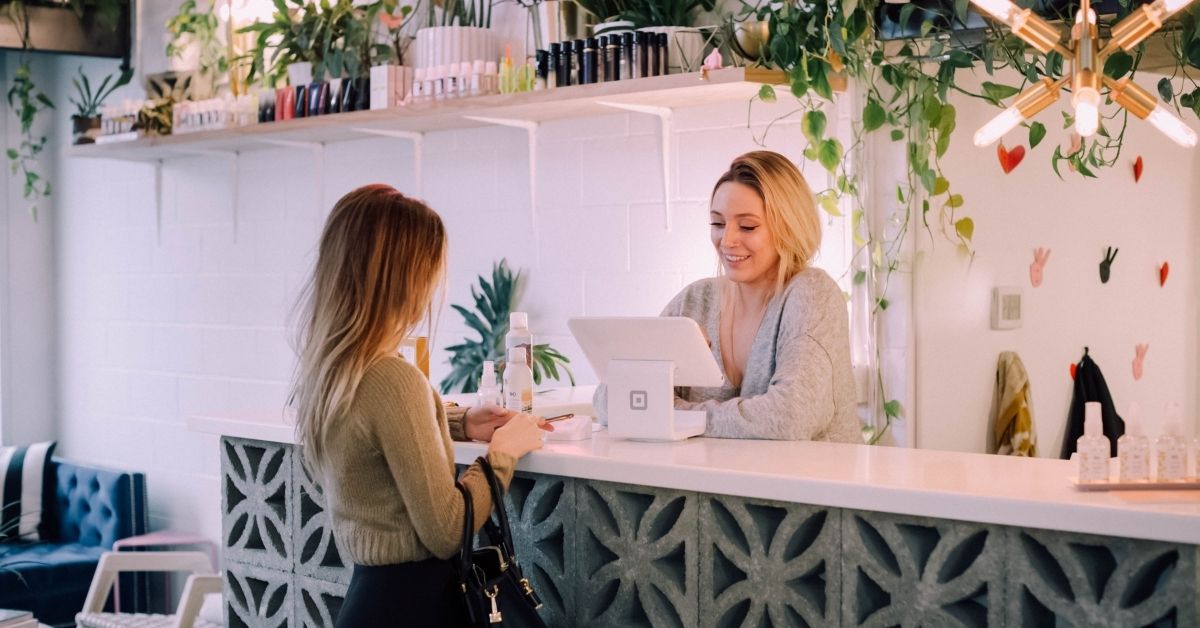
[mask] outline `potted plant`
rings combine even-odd
[[[699,69],[704,56],[705,38],[699,29],[694,28],[694,12],[698,9],[711,12],[715,5],[715,0],[625,0],[627,8],[620,13],[621,17],[633,23],[638,30],[654,33],[666,33],[668,37],[669,56],[668,62],[671,72],[687,72]]]
[[[406,99],[413,80],[413,70],[406,63],[408,49],[414,38],[407,32],[416,13],[412,5],[401,6],[397,15],[397,1],[382,2],[381,10],[367,11],[365,35],[355,45],[359,52],[361,63],[370,67],[370,83],[372,87],[371,109],[376,109],[396,106]]]
[[[165,48],[165,52],[172,70],[177,71],[195,71],[198,75],[192,86],[193,96],[197,99],[211,98],[215,94],[217,85],[229,69],[229,61],[224,43],[219,36],[220,22],[215,11],[215,2],[209,2],[207,10],[199,11],[198,0],[184,0],[177,14],[167,21],[166,28],[170,38]]]
[[[77,110],[71,117],[73,124],[74,144],[84,144],[93,143],[101,128],[100,109],[107,98],[115,90],[129,83],[133,75],[133,68],[126,66],[113,83],[114,74],[107,75],[94,92],[89,80],[80,66],[77,77],[72,77],[72,83],[75,88],[77,97],[68,98]]]
[[[463,342],[446,348],[451,354],[450,361],[453,370],[439,383],[443,394],[458,390],[469,393],[477,390],[481,376],[483,362],[489,360],[501,365],[504,360],[504,340],[509,326],[509,314],[517,303],[521,277],[520,272],[513,274],[503,259],[492,267],[491,282],[479,276],[479,287],[472,286],[471,290],[475,305],[475,312],[457,304],[452,306],[464,319],[468,326],[479,334],[479,340],[464,338]],[[569,358],[547,344],[535,344],[532,350],[532,370],[535,383],[540,384],[545,376],[558,380],[560,368],[573,386],[575,382],[573,374],[567,366]]]
[[[424,19],[426,26],[417,32],[417,67],[432,67],[479,60],[493,60],[499,58],[499,51],[491,29],[492,0],[444,0],[440,3],[430,0],[426,7]]]

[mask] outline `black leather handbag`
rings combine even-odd
[[[514,552],[512,536],[503,500],[504,492],[488,460],[481,456],[477,461],[488,480],[491,490],[494,515],[487,520],[480,532],[480,546],[476,548],[473,530],[473,504],[469,490],[460,483],[456,483],[464,499],[464,521],[457,573],[464,599],[470,626],[474,628],[547,628],[537,612],[543,604],[522,572]]]

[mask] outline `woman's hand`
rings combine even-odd
[[[539,449],[543,446],[542,434],[546,431],[552,431],[553,427],[545,423],[544,419],[523,413],[512,413],[500,427],[491,428],[489,452],[505,453],[516,458],[520,458],[531,451]]]
[[[466,436],[472,440],[488,442],[492,440],[495,431],[508,423],[513,417],[518,416],[518,412],[493,405],[469,407],[464,417],[464,431]],[[546,431],[553,431],[553,426],[538,418],[540,428]]]

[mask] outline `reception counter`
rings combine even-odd
[[[891,625],[1010,626],[1070,624],[1096,626],[1199,625],[1200,491],[1080,493],[1068,486],[1071,465],[1064,461],[822,443],[695,439],[678,443],[642,443],[610,439],[602,430],[586,441],[553,442],[522,460],[508,500],[522,563],[545,601],[544,615],[551,626],[842,626]],[[281,617],[290,625],[331,625],[349,576],[328,529],[320,492],[301,469],[289,426],[195,418],[191,428],[221,435],[228,625],[276,626]],[[458,443],[455,462],[466,465],[486,450],[484,443]]]

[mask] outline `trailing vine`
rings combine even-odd
[[[802,113],[801,130],[808,142],[804,155],[830,172],[834,186],[816,193],[819,206],[831,216],[842,216],[841,207],[852,207],[851,226],[855,247],[849,270],[854,285],[870,288],[872,327],[889,306],[888,289],[893,273],[909,271],[902,244],[915,223],[935,241],[949,241],[968,261],[974,257],[975,222],[966,211],[966,197],[954,189],[941,164],[957,126],[957,110],[950,100],[952,93],[976,98],[1000,107],[1042,77],[1063,77],[1065,60],[1059,53],[1041,54],[1005,30],[969,13],[969,0],[947,0],[940,8],[869,0],[813,0],[803,3],[743,2],[743,8],[731,21],[759,20],[769,22],[769,37],[758,62],[783,70]],[[879,225],[873,224],[863,202],[859,174],[851,166],[852,156],[863,147],[866,135],[886,132],[891,141],[903,143],[908,177],[895,191],[895,210]],[[1095,177],[1097,170],[1119,163],[1129,112],[1112,106],[1107,109],[1096,136],[1084,140],[1074,135],[1069,146],[1055,145],[1049,160],[1061,178],[1063,163],[1083,177]],[[1181,17],[1182,28],[1171,34],[1171,49],[1177,61],[1176,74],[1157,82],[1160,99],[1200,115],[1200,84],[1188,72],[1188,67],[1200,67],[1200,31],[1195,14]],[[826,134],[826,119],[819,105],[837,98],[835,86],[855,80],[862,106],[852,123],[850,147]],[[878,442],[894,419],[903,417],[903,406],[884,391],[882,369],[875,369],[882,427],[869,433],[870,442]],[[1135,75],[1143,57],[1144,43],[1130,55],[1120,51],[1107,59],[1103,73],[1115,79]],[[956,80],[960,70],[981,70],[991,79],[999,75],[1021,77],[1017,85],[986,79],[977,90]],[[1046,120],[1026,122],[1029,150],[1037,148],[1047,136]],[[1101,18],[1102,31],[1132,11],[1132,0],[1121,0],[1118,14]],[[904,37],[889,41],[880,38],[881,21]],[[777,97],[775,87],[763,86],[757,99],[773,102]],[[1189,82],[1192,90],[1176,94],[1171,87],[1176,77]],[[1064,113],[1063,128],[1068,130],[1075,121]],[[1077,5],[1065,8],[1064,15],[1073,15]],[[875,360],[881,360],[877,342]]]

